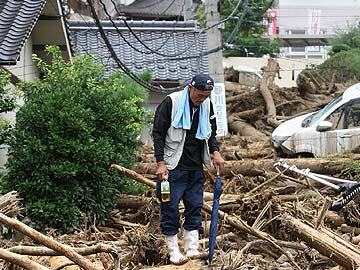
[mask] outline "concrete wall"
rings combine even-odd
[[[323,59],[299,59],[277,58],[277,60],[280,66],[280,75],[281,79],[278,78],[274,79],[276,84],[281,87],[289,87],[296,86],[296,79],[300,72],[308,66],[313,65],[317,65],[323,62]],[[224,67],[235,67],[239,65],[246,66],[259,70],[263,67],[267,65],[267,58],[238,57],[231,57],[225,58],[223,60]]]

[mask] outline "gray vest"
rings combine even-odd
[[[171,125],[167,132],[165,140],[164,153],[164,158],[166,165],[169,170],[172,170],[176,168],[182,155],[186,136],[186,130],[181,128],[175,128]],[[171,124],[175,117],[178,106],[183,92],[179,91],[180,92],[175,92],[168,95],[172,99],[172,103]],[[204,152],[202,154],[202,161],[205,165],[209,167],[211,166],[211,162],[208,144],[208,137],[205,141],[206,144],[204,148]],[[208,97],[204,102],[208,115],[210,115],[210,100]]]

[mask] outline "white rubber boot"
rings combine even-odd
[[[184,244],[184,249],[187,257],[192,259],[197,258],[200,256],[199,247],[199,232],[198,230],[194,230],[188,231],[189,230],[184,230],[184,236],[183,234]]]
[[[174,235],[165,235],[165,239],[168,249],[168,251],[170,255],[170,260],[172,264],[176,265],[180,265],[184,264],[190,260],[180,252],[180,249],[178,243],[178,235],[176,234]]]

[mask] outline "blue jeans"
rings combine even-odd
[[[157,179],[156,190],[156,194],[161,203],[160,202],[161,210],[161,218],[160,225],[162,234],[169,235],[176,235],[180,227],[179,203],[182,198],[185,207],[184,218],[185,216],[184,229],[189,230],[199,230],[201,234],[203,232],[201,211],[203,204],[203,197],[205,177],[202,170],[191,171],[183,170],[179,167],[169,171],[169,177],[171,200],[170,202],[161,202],[160,179]]]

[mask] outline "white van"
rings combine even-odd
[[[318,156],[340,153],[354,149],[360,145],[360,82],[348,88],[344,93],[333,100],[322,109],[316,112],[311,113],[296,117],[281,124],[272,132],[272,142],[273,146],[280,155],[289,155]]]

